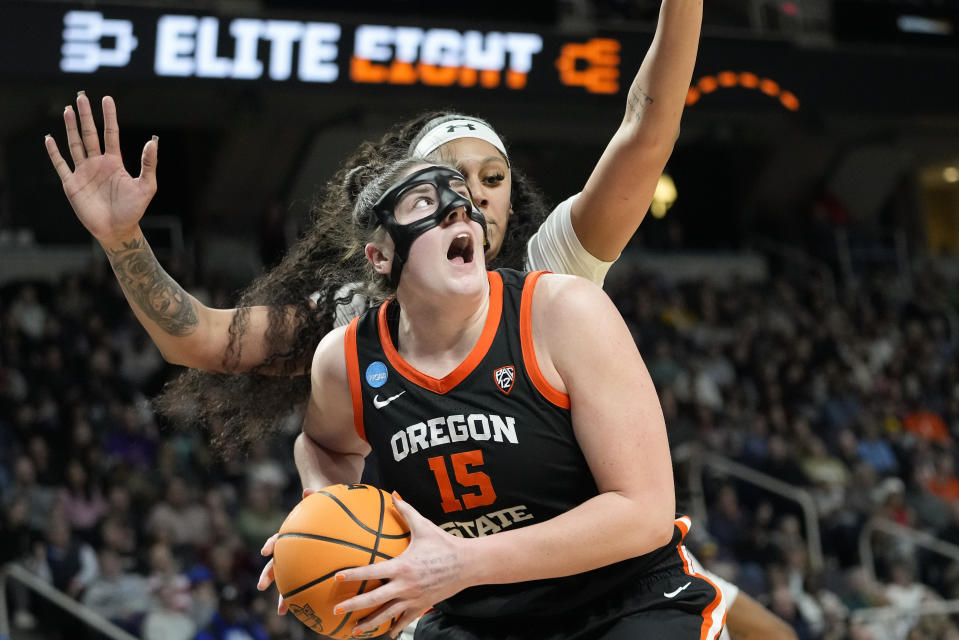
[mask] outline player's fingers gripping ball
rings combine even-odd
[[[372,612],[375,608],[335,615],[334,608],[337,604],[359,593],[367,592],[382,584],[379,580],[335,582],[334,575],[341,570],[387,560],[396,557],[406,549],[410,540],[409,528],[395,507],[389,494],[369,485],[341,485],[329,486],[303,499],[290,513],[280,528],[274,551],[274,574],[277,587],[292,613],[309,628],[328,637],[347,639],[358,621]],[[361,637],[377,637],[389,631],[392,621],[366,633]]]

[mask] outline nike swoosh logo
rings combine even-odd
[[[383,400],[380,400],[378,394],[373,398],[373,404],[376,409],[381,409],[386,406],[399,397],[405,393],[405,389],[399,393]]]
[[[688,587],[690,586],[691,582],[687,582],[686,584],[679,588],[674,591],[668,593],[664,592],[664,596],[667,598],[673,598]]]

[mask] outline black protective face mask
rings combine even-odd
[[[475,207],[471,199],[454,190],[450,185],[451,180],[466,182],[465,178],[456,170],[440,166],[431,166],[414,172],[389,188],[374,205],[372,210],[379,223],[384,226],[394,242],[395,250],[390,276],[392,284],[397,287],[404,264],[407,260],[412,243],[420,235],[442,223],[452,211],[459,207],[465,206],[469,218],[479,223],[483,227],[484,251],[489,245],[485,216]],[[435,186],[437,197],[437,206],[435,212],[411,223],[404,225],[399,224],[395,217],[395,208],[405,194],[411,189],[424,184]]]

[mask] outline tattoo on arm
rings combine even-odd
[[[198,325],[198,320],[193,303],[188,294],[160,266],[143,238],[136,238],[128,242],[123,242],[123,249],[108,249],[107,255],[122,288],[145,314],[168,334],[180,337],[189,335],[195,331]]]
[[[631,85],[627,100],[626,117],[626,121],[638,121],[647,105],[651,104],[655,101],[642,89],[636,81]]]

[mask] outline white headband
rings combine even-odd
[[[467,137],[480,139],[489,143],[499,150],[508,161],[508,155],[505,150],[505,146],[497,134],[490,127],[479,121],[466,119],[457,119],[443,122],[436,125],[423,136],[412,151],[412,157],[425,157],[444,144],[453,140]]]

